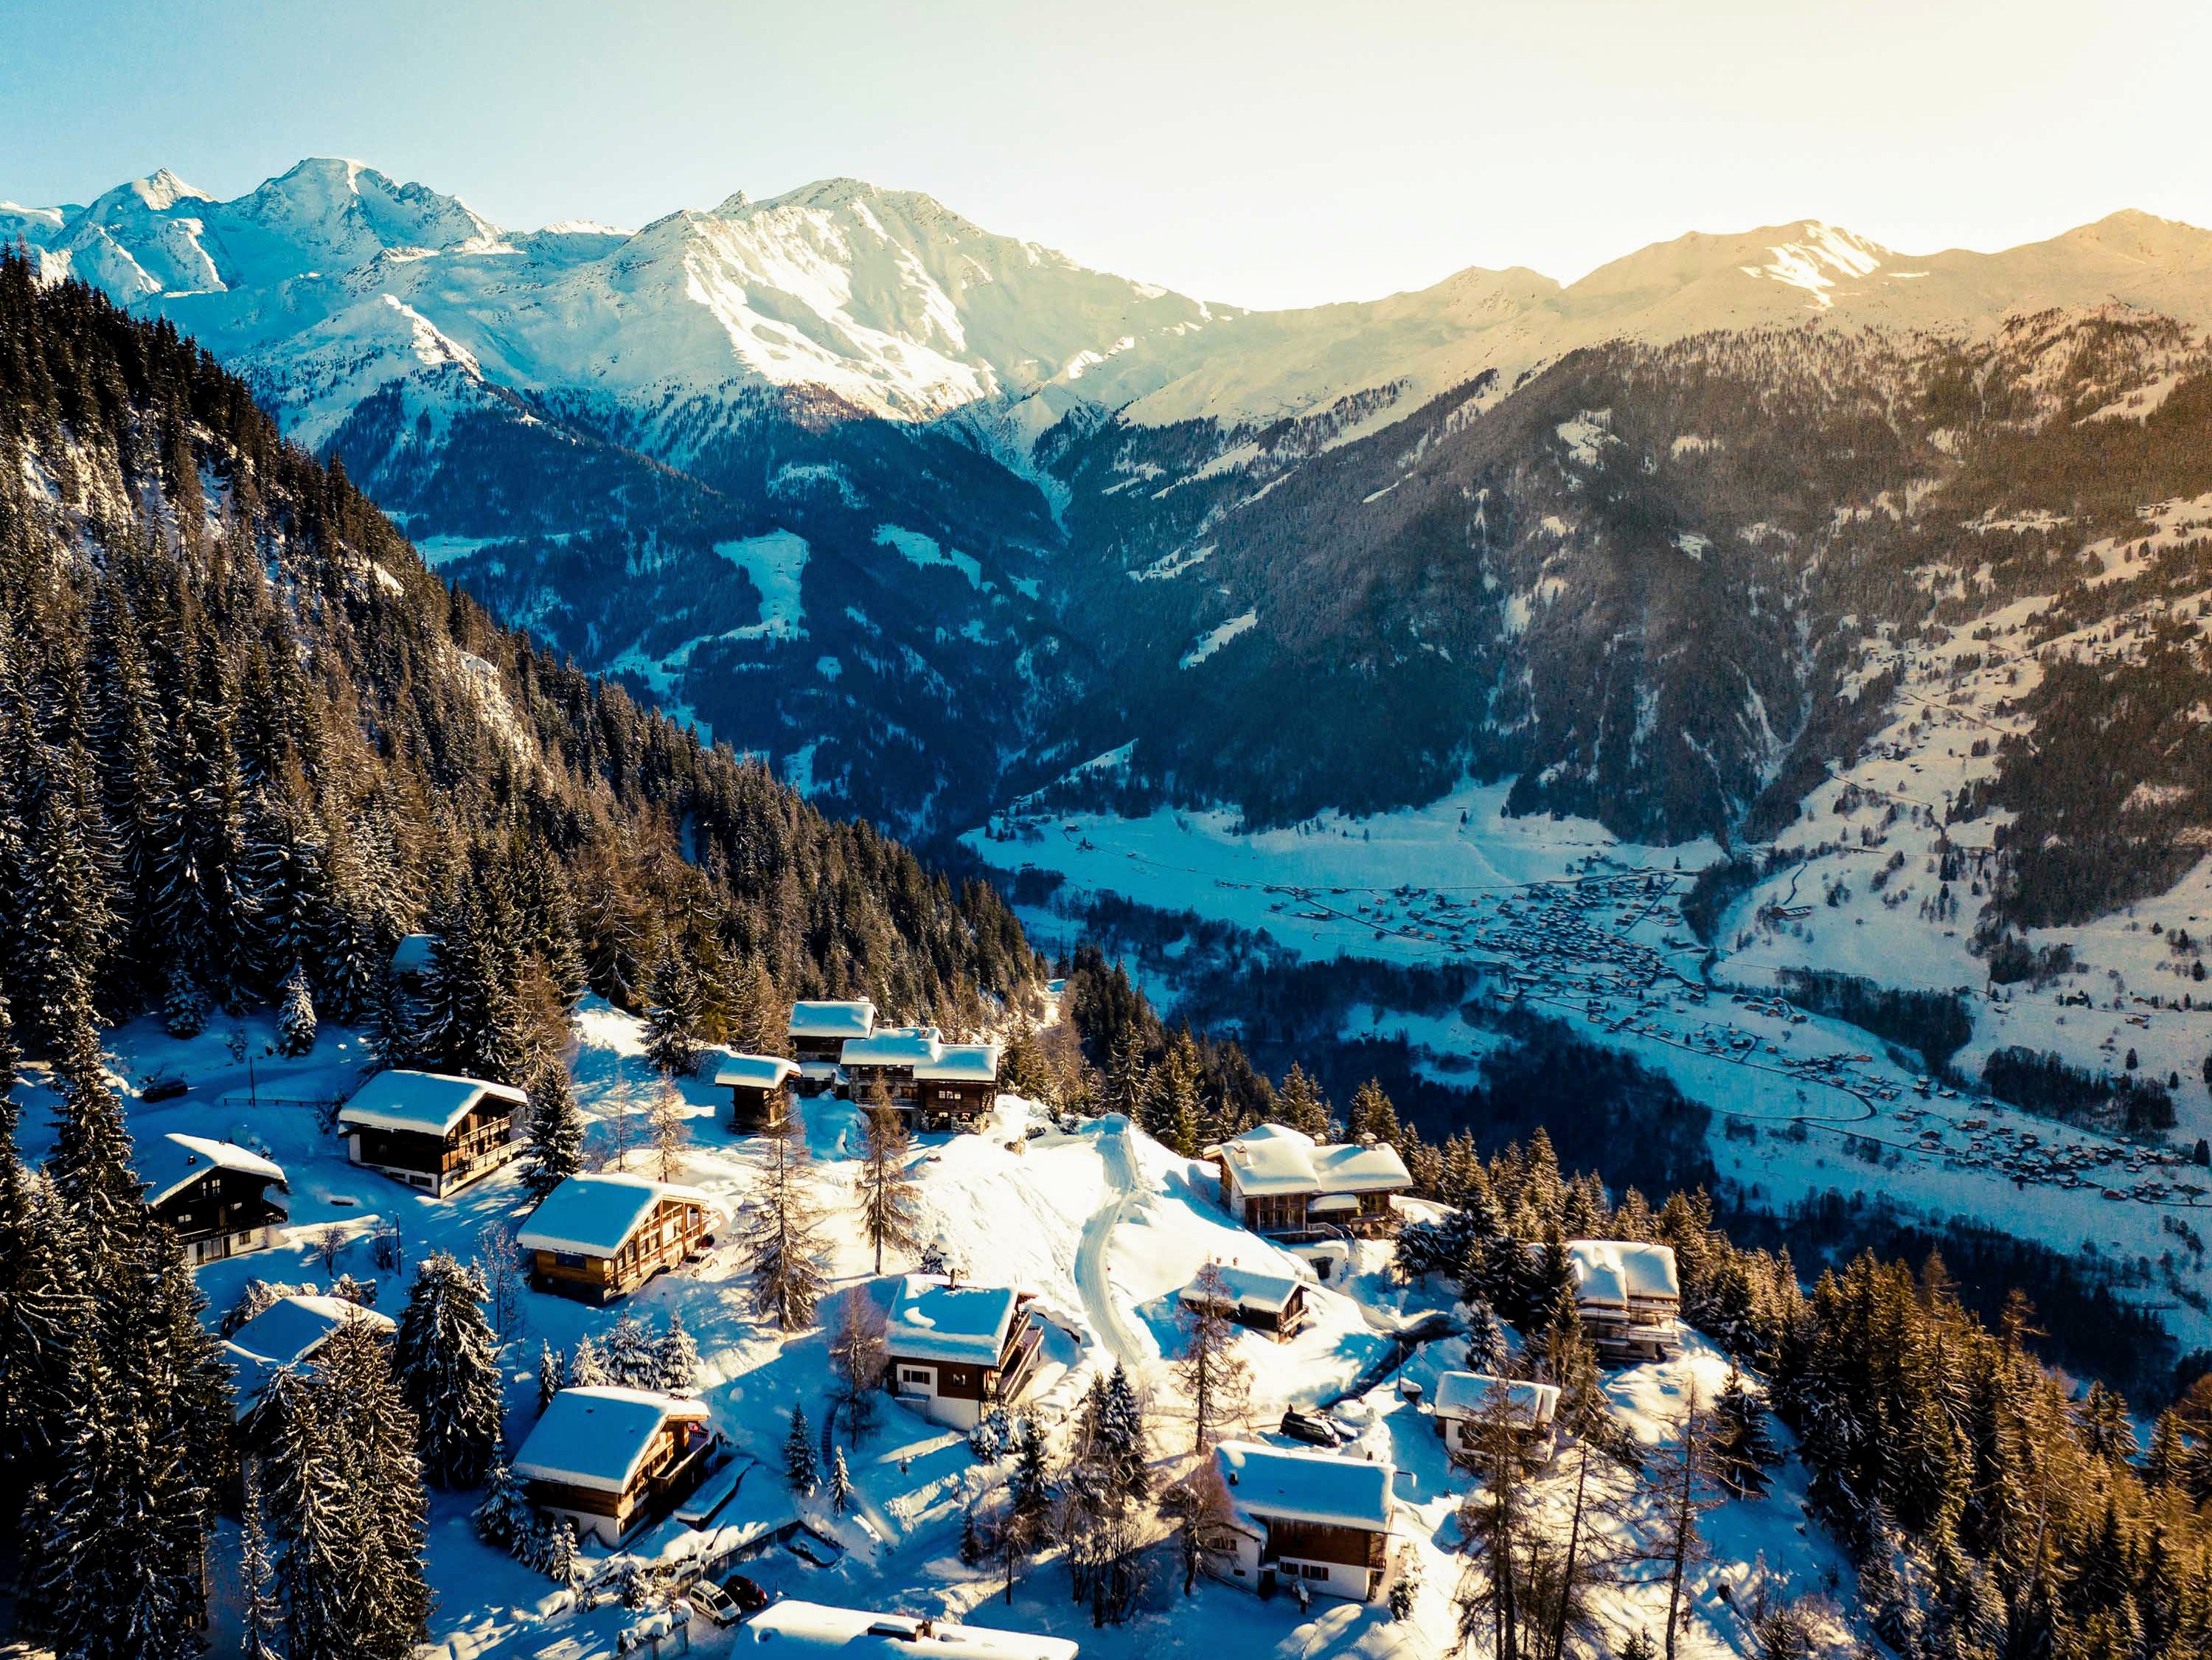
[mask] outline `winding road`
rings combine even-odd
[[[1089,1320],[1113,1355],[1133,1377],[1158,1359],[1152,1346],[1131,1325],[1113,1295],[1106,1264],[1112,1233],[1139,1190],[1137,1163],[1127,1119],[1118,1113],[1100,1118],[1096,1124],[1102,1155],[1113,1183],[1113,1195],[1085,1223],[1079,1239],[1074,1274]]]

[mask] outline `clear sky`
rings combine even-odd
[[[2128,207],[2212,224],[2212,125],[2204,119],[2212,5],[2140,0],[998,0],[994,3],[659,0],[10,0],[0,9],[0,198],[40,205],[80,199],[164,165],[216,195],[236,195],[305,155],[344,155],[464,197],[483,215],[514,228],[575,217],[631,225],[744,188],[757,198],[839,173],[927,192],[989,228],[1057,246],[1084,262],[1220,301],[1274,306],[1365,297],[1427,284],[1465,266],[1525,265],[1566,280],[1632,248],[1683,233],[1823,217],[1906,252],[2011,246]]]

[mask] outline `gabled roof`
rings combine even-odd
[[[563,1389],[556,1395],[512,1462],[513,1475],[523,1479],[553,1482],[617,1494],[628,1489],[663,1425],[672,1420],[703,1423],[708,1421],[708,1409],[697,1401],[646,1390],[596,1386]]]
[[[1283,1125],[1263,1124],[1206,1151],[1221,1158],[1238,1191],[1253,1195],[1308,1193],[1394,1191],[1411,1187],[1411,1176],[1396,1151],[1385,1143],[1317,1144],[1311,1137]]]
[[[660,1183],[632,1173],[569,1176],[551,1190],[526,1220],[515,1238],[521,1248],[612,1257],[653,1214],[663,1199],[696,1204],[726,1220],[728,1213],[724,1205],[696,1188]]]
[[[941,1044],[934,1059],[915,1063],[915,1074],[917,1080],[940,1081],[997,1082],[1001,1055],[1000,1046],[990,1043]]]
[[[1379,1531],[1388,1531],[1392,1514],[1390,1490],[1395,1471],[1390,1464],[1352,1459],[1319,1451],[1296,1451],[1245,1442],[1225,1442],[1216,1448],[1217,1462],[1234,1509],[1246,1518],[1261,1521],[1286,1519]]]
[[[1631,1299],[1680,1302],[1680,1286],[1675,1256],[1671,1246],[1632,1242],[1577,1239],[1565,1243],[1570,1262],[1576,1281],[1578,1303],[1625,1307]]]
[[[1294,1276],[1273,1274],[1229,1266],[1216,1266],[1230,1301],[1238,1307],[1279,1314],[1299,1291],[1304,1283]],[[1195,1280],[1179,1292],[1180,1300],[1194,1304],[1206,1299]]]
[[[869,999],[836,1001],[823,1000],[794,1002],[787,1030],[792,1037],[847,1038],[865,1037],[875,1030],[877,1011]]]
[[[169,1133],[137,1143],[134,1159],[138,1173],[147,1186],[146,1204],[155,1207],[213,1169],[226,1169],[285,1186],[286,1179],[283,1167],[234,1143],[179,1133]]]
[[[364,1320],[384,1334],[396,1329],[392,1317],[340,1298],[317,1295],[287,1295],[237,1329],[223,1347],[237,1376],[236,1413],[241,1419],[251,1410],[270,1377],[285,1367],[303,1364],[349,1319]]]
[[[936,1027],[878,1029],[867,1037],[849,1039],[842,1046],[841,1059],[842,1065],[918,1066],[938,1060],[941,1053],[941,1035]]]
[[[885,1346],[890,1356],[993,1366],[998,1363],[1019,1304],[1013,1288],[950,1285],[939,1276],[905,1275],[886,1323]]]
[[[836,1653],[856,1660],[1078,1660],[1079,1645],[1072,1640],[899,1614],[848,1609],[786,1598],[753,1614],[742,1629],[753,1643],[811,1655]]]
[[[1503,1390],[1510,1411],[1540,1427],[1548,1426],[1553,1418],[1560,1392],[1557,1385],[1498,1378],[1488,1375],[1457,1371],[1443,1373],[1437,1381],[1432,1402],[1437,1417],[1471,1419],[1480,1417],[1487,1410],[1493,1391]]]
[[[522,1090],[486,1080],[404,1069],[390,1069],[374,1075],[337,1111],[340,1122],[444,1136],[489,1098],[521,1107],[528,1100]]]
[[[787,1058],[736,1053],[720,1060],[714,1080],[717,1086],[772,1090],[779,1087],[800,1070],[797,1063]]]

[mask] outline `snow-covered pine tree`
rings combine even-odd
[[[610,1383],[619,1387],[647,1389],[658,1387],[659,1371],[654,1342],[634,1312],[625,1310],[604,1339],[602,1353]]]
[[[564,1385],[564,1366],[560,1353],[547,1341],[542,1341],[537,1373],[538,1408],[541,1416],[550,1406],[553,1398]]]
[[[567,1383],[569,1387],[602,1387],[612,1383],[600,1346],[587,1334],[579,1337],[568,1359]]]
[[[471,1525],[480,1539],[498,1548],[512,1552],[519,1540],[527,1541],[535,1514],[526,1497],[524,1487],[503,1457],[495,1457],[485,1479],[485,1499],[471,1513]]]
[[[866,1148],[854,1185],[864,1237],[873,1248],[875,1272],[880,1275],[886,1247],[903,1252],[914,1250],[920,1239],[920,1189],[908,1167],[913,1145],[903,1118],[892,1105],[884,1084],[878,1079],[873,1085],[866,1115]]]
[[[690,1138],[680,1095],[667,1076],[661,1078],[647,1114],[647,1129],[653,1152],[653,1168],[658,1180],[673,1183],[682,1177]]]
[[[1278,1092],[1278,1111],[1282,1123],[1318,1140],[1327,1139],[1329,1116],[1328,1104],[1315,1083],[1301,1065],[1294,1061]]]
[[[826,1250],[821,1237],[822,1212],[812,1191],[811,1169],[800,1114],[794,1105],[780,1127],[763,1136],[766,1155],[758,1187],[738,1232],[740,1259],[754,1278],[756,1298],[786,1332],[808,1326],[828,1283]]]
[[[1150,1496],[1149,1435],[1143,1404],[1122,1365],[1118,1360],[1105,1385],[1104,1398],[1095,1426],[1098,1446],[1094,1455],[1115,1492],[1131,1503],[1141,1503]]]
[[[81,998],[62,1013],[61,1038],[54,1064],[55,1081],[61,1101],[55,1145],[46,1163],[46,1175],[83,1237],[90,1279],[95,1286],[112,1286],[128,1267],[144,1221],[143,1188],[131,1167],[132,1149],[120,1105],[109,1083],[88,999]]]
[[[821,1483],[820,1462],[802,1404],[794,1403],[784,1445],[784,1462],[786,1483],[793,1493],[802,1495],[811,1494]]]
[[[313,1050],[317,1037],[317,1018],[304,964],[296,963],[283,986],[277,1023],[276,1049],[280,1055],[297,1058]]]
[[[370,983],[368,1000],[363,1016],[369,1050],[377,1066],[382,1069],[411,1066],[425,1054],[421,1020],[413,997],[398,972],[387,961],[379,965]]]
[[[445,1252],[434,1252],[420,1264],[398,1331],[394,1354],[404,1400],[419,1424],[419,1450],[424,1474],[434,1484],[449,1488],[470,1487],[480,1480],[498,1450],[502,1425],[502,1383],[496,1338],[484,1314],[483,1280],[475,1268]]]
[[[647,1058],[665,1077],[689,1076],[697,1068],[699,1055],[700,992],[691,961],[678,942],[665,945],[649,979],[645,1047]]]
[[[563,1517],[551,1525],[545,1539],[541,1566],[546,1575],[558,1584],[573,1584],[580,1575],[579,1548],[575,1528],[572,1520]]]
[[[1714,1479],[1732,1496],[1741,1499],[1764,1496],[1771,1480],[1767,1471],[1779,1456],[1765,1422],[1767,1408],[1759,1391],[1747,1383],[1738,1367],[1732,1363],[1723,1389],[1715,1400],[1711,1426],[1710,1456]]]
[[[680,1310],[671,1308],[665,1328],[654,1345],[655,1387],[668,1393],[689,1394],[696,1387],[699,1357],[697,1347],[682,1319]]]
[[[204,1031],[211,1013],[211,1000],[182,960],[173,961],[167,975],[161,1017],[165,1031],[173,1037],[189,1040]]]
[[[556,1061],[541,1070],[529,1089],[530,1104],[522,1178],[523,1187],[539,1201],[563,1180],[582,1171],[586,1128],[565,1065]]]
[[[282,1660],[283,1614],[276,1595],[264,1507],[254,1464],[249,1460],[244,1473],[240,1577],[241,1591],[240,1660]]]
[[[1504,1377],[1511,1355],[1504,1331],[1487,1301],[1478,1295],[1467,1301],[1467,1343],[1463,1363],[1467,1370],[1482,1375]]]
[[[829,1496],[833,1513],[842,1516],[846,1513],[852,1502],[854,1490],[843,1447],[834,1450],[829,1479]]]

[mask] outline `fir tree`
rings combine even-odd
[[[849,1437],[856,1445],[872,1426],[885,1369],[885,1345],[881,1316],[862,1287],[856,1286],[844,1294],[839,1327],[830,1346],[830,1363],[836,1383],[834,1401],[844,1414]]]
[[[1486,1301],[1479,1296],[1468,1301],[1467,1329],[1468,1340],[1463,1363],[1471,1372],[1494,1377],[1504,1377],[1511,1356],[1504,1329]]]
[[[542,1341],[537,1373],[538,1410],[541,1417],[564,1384],[564,1365],[561,1354],[547,1341]]]
[[[700,991],[692,964],[678,946],[672,944],[664,949],[649,980],[646,1052],[654,1067],[666,1077],[688,1076],[696,1070],[699,1056]]]
[[[826,1249],[821,1238],[822,1215],[811,1189],[811,1167],[800,1114],[795,1110],[787,1114],[783,1124],[764,1136],[766,1157],[760,1183],[738,1236],[740,1261],[754,1277],[756,1299],[785,1332],[801,1329],[811,1323],[814,1309],[828,1284]]]
[[[1714,1404],[1710,1453],[1713,1477],[1729,1495],[1741,1499],[1763,1497],[1771,1481],[1767,1469],[1779,1456],[1765,1426],[1766,1408],[1757,1391],[1748,1386],[1738,1368],[1732,1364],[1725,1383]]]
[[[689,1394],[697,1386],[698,1348],[682,1320],[680,1310],[671,1308],[664,1330],[654,1345],[656,1388],[672,1394]]]
[[[521,1183],[534,1201],[540,1201],[563,1181],[582,1171],[586,1125],[573,1091],[566,1067],[556,1062],[541,1071],[529,1090],[530,1104]]]
[[[503,1395],[496,1339],[484,1315],[484,1282],[475,1268],[439,1251],[420,1263],[398,1330],[395,1355],[404,1399],[418,1426],[422,1471],[434,1484],[449,1488],[470,1487],[481,1480],[498,1450],[502,1428]]]
[[[211,1008],[210,1000],[181,959],[175,961],[169,970],[161,1016],[165,1030],[173,1038],[189,1039],[199,1036],[208,1024]]]
[[[811,1494],[821,1483],[821,1468],[814,1441],[802,1405],[794,1402],[784,1444],[784,1468],[787,1484],[792,1492],[803,1496]]]
[[[1218,1264],[1209,1262],[1200,1270],[1192,1287],[1197,1295],[1182,1302],[1183,1353],[1174,1364],[1174,1373],[1189,1406],[1193,1420],[1194,1451],[1203,1452],[1217,1438],[1224,1427],[1242,1419],[1249,1396],[1250,1367],[1235,1353],[1237,1329],[1227,1313],[1232,1303]]]
[[[1319,1141],[1327,1140],[1329,1117],[1328,1106],[1313,1081],[1300,1065],[1294,1061],[1285,1077],[1277,1098],[1283,1123]]]
[[[276,1049],[280,1055],[295,1058],[307,1055],[313,1049],[317,1034],[317,1018],[303,964],[295,965],[283,984],[277,1024]]]
[[[682,1100],[673,1085],[664,1077],[655,1091],[647,1120],[658,1180],[672,1183],[682,1177],[690,1132],[681,1111]]]
[[[829,1483],[829,1496],[833,1513],[842,1516],[846,1513],[852,1502],[854,1490],[843,1449],[840,1447],[835,1450],[832,1456]]]
[[[879,1079],[866,1115],[865,1151],[855,1185],[864,1237],[874,1249],[874,1272],[882,1274],[884,1249],[911,1252],[920,1242],[920,1188],[908,1167],[913,1144],[902,1116],[892,1107]]]
[[[241,1660],[282,1660],[283,1611],[276,1597],[264,1511],[257,1475],[250,1463],[244,1476],[240,1578],[242,1594],[240,1652]]]
[[[626,1310],[617,1319],[605,1340],[601,1352],[610,1383],[618,1387],[650,1389],[659,1387],[659,1359],[655,1344],[635,1314]]]

